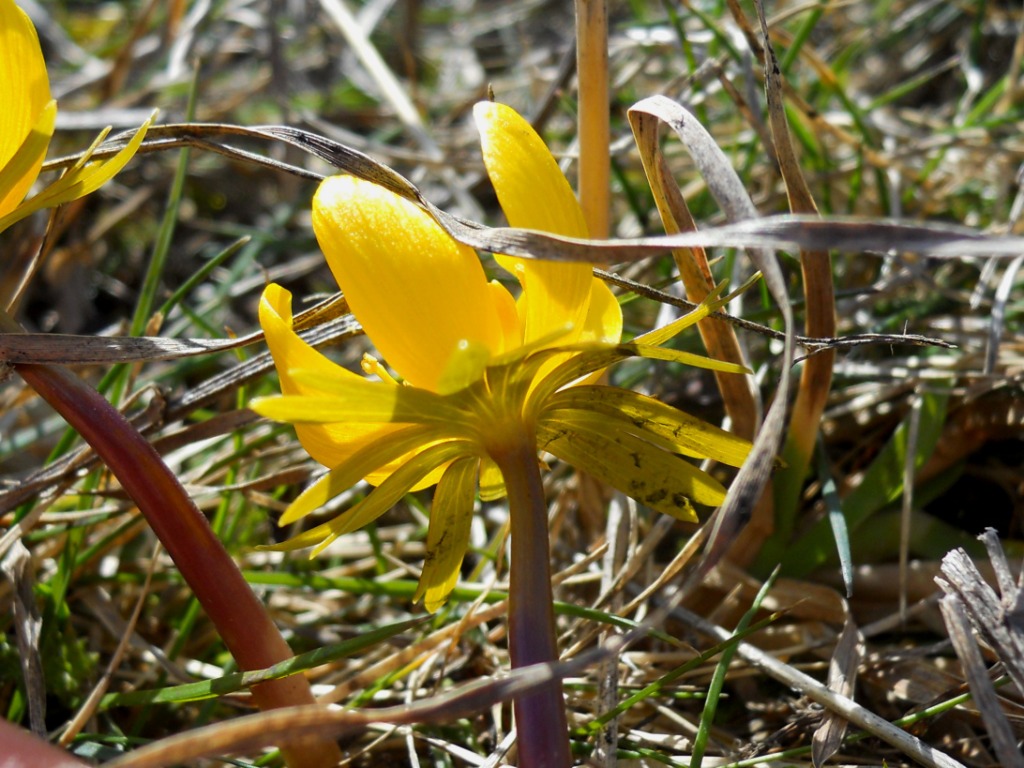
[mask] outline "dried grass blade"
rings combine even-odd
[[[1019,690],[1024,690],[1024,588],[1014,583],[996,533],[991,528],[979,537],[985,543],[1002,595],[998,596],[984,579],[976,566],[964,550],[958,549],[949,552],[942,560],[942,576],[935,579],[945,593],[958,596],[966,608],[971,621],[1005,666],[1010,677]]]
[[[37,333],[0,334],[0,362],[11,364],[105,364],[170,360],[231,350],[261,341],[263,337],[262,331],[240,337],[218,340],[202,338],[176,339],[149,336],[101,337],[86,335]],[[361,331],[359,324],[349,313],[343,298],[336,296],[295,315],[294,322],[302,337],[315,346],[326,343],[340,336],[351,336]]]
[[[783,317],[786,335],[777,393],[748,458],[730,487],[727,498],[717,512],[703,562],[693,576],[701,579],[725,553],[754,510],[768,482],[784,434],[791,363],[793,359],[793,319],[784,279],[774,255],[765,249],[754,247],[747,251],[756,268],[761,271],[766,285]],[[683,142],[711,192],[731,223],[758,218],[758,213],[738,176],[725,155],[701,124],[680,105],[662,96],[653,96],[639,102],[631,108],[630,113],[645,113],[667,124]]]
[[[582,673],[586,668],[608,656],[608,650],[601,649],[583,655],[571,661],[523,667],[500,679],[479,680],[427,699],[400,706],[362,710],[332,710],[318,705],[294,707],[243,717],[216,725],[199,728],[160,740],[108,763],[111,768],[151,768],[188,762],[206,756],[257,749],[274,743],[284,734],[293,739],[337,737],[358,732],[375,723],[389,723],[395,725],[416,725],[428,722],[450,722],[462,717],[475,717],[496,703],[509,701],[546,685],[553,679]]]
[[[1014,286],[1017,274],[1024,262],[1024,256],[1019,256],[1009,264],[997,287],[993,300],[990,325],[985,357],[984,373],[989,376],[995,371],[998,358],[1001,338],[1003,334],[1007,305]]]
[[[843,697],[852,698],[858,669],[864,654],[864,640],[852,618],[848,615],[833,654],[830,660],[828,680],[828,688]],[[812,761],[815,768],[819,768],[833,756],[840,748],[847,728],[847,720],[833,711],[829,711],[825,715],[821,724],[815,731],[812,741]]]
[[[659,146],[658,137],[659,121],[651,114],[630,110],[628,116],[647,178],[666,232],[672,235],[684,231],[696,231],[697,227]],[[747,439],[752,439],[756,432],[760,405],[758,394],[748,378],[716,373],[716,381],[723,398],[724,406],[733,423],[734,432]],[[704,248],[699,247],[685,249],[674,249],[672,253],[689,301],[700,304],[715,287]],[[698,323],[698,329],[710,357],[748,366],[733,328],[723,321],[709,318]]]
[[[578,185],[580,201],[591,238],[603,239],[608,237],[610,229],[610,128],[608,68],[608,17],[607,0],[576,0],[577,30],[577,66],[579,126],[578,131],[579,141]]]
[[[940,600],[940,608],[952,643],[958,657],[963,665],[965,674],[974,702],[978,708],[997,757],[1004,768],[1024,768],[1024,758],[1019,749],[1011,726],[1000,706],[999,701],[977,643],[972,634],[971,627],[963,601],[954,594],[948,594]]]
[[[33,559],[29,551],[20,540],[15,540],[5,556],[0,559],[0,570],[13,586],[11,599],[14,627],[23,683],[28,706],[31,731],[40,738],[47,738],[46,717],[46,689],[40,645],[43,621],[32,589],[36,581]]]
[[[868,219],[852,216],[778,215],[745,220],[708,230],[656,237],[615,239],[610,241],[580,240],[515,228],[490,228],[452,216],[430,203],[415,185],[391,168],[344,144],[307,131],[284,126],[244,127],[226,124],[179,124],[153,127],[139,151],[143,153],[183,146],[194,146],[314,180],[322,179],[322,175],[221,143],[227,139],[243,137],[285,142],[319,157],[340,170],[381,185],[423,206],[452,237],[473,248],[529,258],[605,264],[638,261],[682,248],[719,247],[779,250],[798,249],[852,253],[901,251],[948,259],[971,257],[1016,258],[1024,249],[1024,236],[992,236],[970,227],[942,222],[910,222],[893,219]],[[113,156],[127,139],[119,134],[92,155],[94,160]],[[74,164],[76,158],[72,156],[46,163],[43,170],[53,170]]]
[[[175,359],[233,349],[258,341],[258,336],[252,335],[236,339],[220,340],[200,339],[172,339],[160,337],[101,337],[85,335],[27,333],[0,335],[0,361],[11,364],[104,364]]]
[[[341,32],[377,85],[386,101],[391,105],[399,119],[413,135],[421,145],[435,155],[440,155],[440,149],[427,132],[417,109],[400,83],[370,40],[366,32],[346,4],[340,0],[320,0],[320,4],[324,10]]]
[[[930,768],[965,768],[963,764],[931,746],[850,699],[836,693],[818,681],[792,666],[784,663],[753,645],[742,641],[737,647],[737,656],[781,683],[799,691],[810,699],[835,712],[854,724],[893,746],[909,757]],[[729,631],[684,608],[674,608],[671,614],[700,632],[720,641],[728,640],[731,635]]]
[[[808,468],[831,385],[835,350],[827,350],[806,359],[801,375],[783,455],[787,465],[775,478],[776,521],[781,523],[778,535],[788,538],[792,530],[801,488]],[[797,214],[817,214],[818,210],[802,172],[794,148],[785,112],[781,69],[772,45],[762,0],[756,0],[755,5],[762,33],[766,95],[774,150],[786,188],[790,211]],[[826,249],[813,251],[801,249],[800,260],[805,299],[805,335],[831,338],[836,332],[835,303],[830,255]]]

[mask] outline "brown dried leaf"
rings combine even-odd
[[[864,641],[851,617],[848,616],[829,664],[828,688],[841,696],[852,699],[858,670],[864,654]],[[846,730],[848,722],[834,711],[827,711],[813,736],[812,745],[812,761],[815,768],[819,768],[840,749]]]

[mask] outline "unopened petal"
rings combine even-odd
[[[41,114],[51,100],[47,73],[36,31],[27,15],[11,0],[0,0],[0,169],[9,163],[39,121]],[[6,215],[24,198],[35,179],[42,162],[42,157],[12,188],[0,191],[0,216]]]
[[[346,176],[327,178],[318,189],[313,204],[313,228],[330,267],[353,312],[389,365],[412,385],[436,391],[454,350],[461,344],[500,352],[504,336],[483,269],[475,252],[451,239],[429,216],[412,203],[373,183]]]

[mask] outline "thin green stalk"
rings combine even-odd
[[[552,594],[547,509],[533,436],[524,430],[519,440],[493,456],[504,477],[510,512],[511,546],[509,607],[509,649],[513,668],[558,661],[558,656]],[[514,700],[514,708],[517,734],[518,764],[521,768],[567,768],[572,764],[561,679],[557,679],[532,693]]]
[[[143,333],[151,317],[176,226],[187,173],[190,151],[186,146],[180,152],[165,211],[157,234],[157,238],[145,276],[130,327],[130,335],[137,336]],[[186,121],[190,122],[194,119],[199,71],[197,67],[193,77],[186,112]]]
[[[728,669],[740,641],[740,635],[747,630],[753,618],[761,606],[762,601],[776,580],[778,573],[777,568],[762,585],[749,608],[741,618],[732,637],[726,643],[709,685],[706,699],[691,752],[690,768],[701,768],[703,759],[707,746]]]

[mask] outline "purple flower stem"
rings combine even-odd
[[[525,433],[520,440],[493,455],[503,474],[510,511],[511,549],[509,611],[509,649],[513,668],[558,661],[558,655],[552,593],[547,509],[533,436]],[[572,764],[561,679],[555,679],[545,687],[513,701],[517,735],[518,765],[522,768],[569,768]]]

